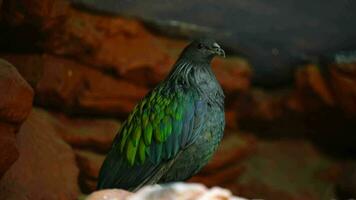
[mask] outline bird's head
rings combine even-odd
[[[215,40],[208,38],[203,38],[192,41],[183,51],[181,57],[185,58],[189,58],[192,60],[200,62],[210,62],[214,56],[221,56],[225,57],[225,52]]]

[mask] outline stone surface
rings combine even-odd
[[[157,39],[144,28],[143,25],[135,20],[125,19],[118,17],[107,17],[96,15],[92,15],[72,9],[70,11],[62,25],[50,31],[48,38],[44,43],[44,48],[49,51],[58,55],[65,55],[77,58],[85,63],[102,68],[103,70],[112,71],[119,76],[126,77],[132,77],[136,80],[144,81],[147,84],[157,81],[153,77],[160,77],[168,68],[173,61],[159,45]]]
[[[59,113],[52,113],[48,119],[51,123],[58,134],[68,143],[74,148],[89,149],[94,150],[100,152],[107,152],[110,147],[113,140],[115,136],[120,129],[121,124],[117,121],[113,119],[102,119],[104,118],[93,119],[77,118],[69,117]]]
[[[250,89],[252,71],[251,67],[248,62],[244,59],[237,57],[231,57],[226,59],[218,58],[213,61],[212,66],[218,80],[227,95],[231,95],[237,92],[246,91]]]
[[[13,21],[19,21],[14,23],[21,27],[34,29],[33,32],[37,32],[41,36],[35,44],[30,44],[27,46],[35,46],[43,51],[58,55],[74,58],[86,64],[97,68],[105,72],[111,73],[115,76],[146,86],[153,86],[163,79],[168,72],[187,41],[164,38],[151,34],[141,22],[133,19],[126,19],[122,17],[103,16],[87,13],[73,8],[64,0],[47,1],[41,2],[36,0],[30,5],[30,0],[22,2],[13,1],[7,7],[9,19],[21,18]],[[219,79],[227,92],[238,90],[245,89],[249,86],[251,75],[251,71],[250,67],[246,61],[242,59],[229,59],[214,62],[215,70]],[[17,40],[16,33],[8,36]],[[16,32],[25,32],[20,30]],[[20,43],[26,45],[26,42]]]
[[[13,65],[2,59],[0,59],[0,180],[3,175],[16,160],[19,155],[16,145],[16,138],[15,134],[21,124],[27,117],[32,107],[33,95],[33,90],[28,84],[21,76]]]
[[[114,72],[116,75],[121,76],[135,77],[139,76],[149,82],[154,81],[169,69],[165,68],[170,65],[173,61],[159,45],[157,39],[150,33],[146,29],[141,23],[133,19],[125,19],[121,17],[115,17],[95,15],[90,14],[74,9],[66,0],[49,0],[43,1],[32,0],[20,1],[7,1],[5,10],[7,14],[6,22],[12,27],[21,27],[29,32],[35,32],[35,40],[38,42],[27,44],[36,46],[51,53],[71,57],[106,71]],[[8,37],[15,37],[18,35],[8,35]],[[25,46],[27,42],[23,42]],[[136,74],[132,76],[130,74]]]
[[[37,85],[37,84],[41,79],[43,75],[43,56],[30,54],[2,54],[0,57],[4,58],[13,64],[21,75],[32,87],[32,88],[36,89]]]
[[[12,38],[19,42],[11,45],[7,40],[0,40],[2,48],[13,49],[17,51],[34,48],[44,50],[52,54],[61,55],[74,58],[82,62],[98,68],[103,71],[112,72],[117,76],[133,80],[139,80],[146,85],[151,85],[157,83],[157,80],[161,80],[163,74],[166,74],[173,62],[171,58],[159,44],[159,42],[154,35],[147,31],[143,24],[136,20],[119,17],[102,16],[90,14],[77,10],[70,5],[68,1],[62,0],[47,1],[27,0],[22,2],[14,1],[7,1],[4,9],[6,12],[5,29],[9,29],[12,34],[3,33],[3,38]],[[25,35],[21,35],[21,32],[28,32],[32,33],[34,41],[30,42],[23,39]]]
[[[235,163],[234,165],[239,166],[245,169],[242,173],[235,175],[235,180],[231,180],[220,185],[231,190],[234,194],[252,199],[327,199],[331,199],[335,197],[333,189],[333,180],[326,180],[320,176],[332,166],[333,161],[318,151],[311,143],[306,140],[281,139],[273,140],[263,140],[255,138],[255,151],[247,156],[242,162]],[[236,135],[225,141],[230,144],[223,144],[223,146],[233,145],[234,143],[239,142],[240,137]]]
[[[54,23],[59,21],[58,20],[66,14],[66,9],[69,5],[69,2],[62,0],[55,0],[57,1],[49,0],[30,0],[18,1],[4,0],[3,4],[4,20],[12,26],[14,27],[18,26],[27,25],[37,26],[39,28],[48,28],[57,24]]]
[[[22,122],[26,118],[30,111],[32,106],[33,93],[32,89],[27,82],[23,79],[14,66],[4,60],[0,59],[0,92],[1,90],[0,97],[1,101],[0,102],[0,120],[12,123],[18,123]]]
[[[0,0],[0,11],[1,9],[1,5],[2,7],[3,0]],[[1,13],[0,15],[0,20],[1,18]]]
[[[108,190],[103,190],[97,191],[93,193],[86,198],[86,200],[113,200],[120,199],[124,200],[125,199],[129,196],[133,194],[124,190],[116,189],[106,189]]]
[[[161,185],[156,185],[146,186],[138,191],[132,195],[127,197],[127,200],[131,200],[150,199],[153,197],[158,200],[172,199],[193,200],[205,199],[214,200],[219,200],[223,199],[230,200],[246,200],[243,198],[233,196],[229,190],[218,187],[208,188],[202,184],[192,183],[186,184],[188,183],[177,183],[170,184],[159,186]]]
[[[336,63],[329,66],[330,72],[331,77],[330,78],[331,86],[334,92],[336,101],[337,101],[341,108],[346,112],[350,114],[356,115],[356,59],[354,62],[345,64],[338,64]]]
[[[18,158],[19,154],[16,144],[16,138],[14,129],[11,125],[0,122],[0,180],[3,175],[11,166]]]
[[[105,158],[105,155],[99,154],[89,151],[80,150],[76,150],[75,152],[76,156],[77,164],[80,170],[79,182],[81,189],[82,192],[87,194],[92,192],[95,191],[100,168]]]
[[[356,195],[356,164],[353,160],[348,162],[342,163],[339,170],[339,177],[337,178],[336,185],[336,190],[339,197],[339,198],[344,199],[351,199],[355,197]]]
[[[80,150],[76,150],[75,152],[78,165],[81,171],[85,176],[95,179],[99,178],[98,177],[100,168],[105,158],[105,156],[103,155],[97,154],[93,152]]]
[[[304,66],[298,70],[297,70],[295,79],[296,88],[297,92],[301,92],[300,96],[303,98],[303,97],[311,99],[309,98],[311,97],[316,99],[319,98],[323,102],[320,102],[330,106],[332,106],[335,102],[334,97],[331,90],[330,89],[327,84],[327,82],[323,76],[319,66],[310,64],[305,66]],[[313,95],[315,96],[310,96]]]
[[[87,197],[86,200],[113,200],[117,199],[130,200],[148,200],[152,199],[161,200],[171,199],[188,200],[245,200],[245,198],[237,197],[232,195],[230,191],[219,187],[208,188],[202,184],[184,183],[172,183],[174,184],[161,185],[163,186],[155,185],[147,186],[139,190],[135,193],[130,193],[123,190],[114,189],[108,190],[103,190],[95,192]]]
[[[310,56],[348,49],[355,49],[356,22],[350,19],[356,18],[356,4],[347,0],[329,0],[327,4],[323,4],[324,0],[306,1],[299,1],[298,6],[293,6],[289,3],[282,3],[278,0],[266,1],[262,0],[246,1],[227,0],[215,1],[204,1],[203,5],[200,0],[183,1],[179,0],[161,1],[154,3],[150,1],[123,1],[107,0],[103,2],[99,0],[70,0],[87,6],[92,10],[120,14],[124,13],[150,20],[155,19],[164,21],[175,20],[174,25],[178,26],[183,22],[206,26],[218,32],[212,36],[218,38],[222,41],[222,46],[227,47],[230,51],[242,53],[248,56],[254,64],[255,73],[254,82],[262,86],[279,87],[283,84],[292,83],[294,66],[290,64]],[[231,34],[224,36],[224,32],[230,32]],[[342,13],[337,15],[333,14],[339,11]],[[309,9],[313,9],[312,16]],[[179,30],[174,32],[179,35]],[[168,29],[165,33],[172,31]]]
[[[296,89],[293,98],[300,104],[295,108],[303,109],[307,111],[319,109],[324,106],[329,107],[336,107],[341,108],[344,112],[355,115],[356,113],[356,72],[356,60],[352,60],[348,62],[339,63],[335,61],[322,66],[312,65],[305,65],[296,72]]]
[[[136,102],[146,94],[148,90],[144,87],[137,86],[124,80],[117,80],[111,76],[94,69],[67,59],[45,54],[43,55],[5,55],[3,56],[15,63],[19,62],[19,66],[23,66],[24,60],[26,60],[26,66],[33,69],[27,71],[30,72],[43,69],[43,74],[37,84],[36,91],[36,103],[39,105],[65,110],[70,113],[90,113],[112,115],[116,115],[122,113],[127,113],[131,111]],[[31,79],[32,75],[24,73],[24,77]]]
[[[67,200],[76,199],[79,194],[77,179],[78,177],[78,169],[75,162],[74,154],[69,145],[64,142],[60,137],[56,135],[55,130],[47,120],[49,114],[39,109],[34,109],[21,128],[17,136],[16,145],[19,147],[20,157],[6,173],[0,183],[0,199],[33,200],[37,199],[56,200]]]

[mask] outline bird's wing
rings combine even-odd
[[[194,92],[180,90],[172,92],[164,91],[159,88],[154,90],[143,99],[135,108],[123,125],[119,135],[115,139],[111,149],[102,167],[99,177],[98,188],[118,188],[131,189],[136,187],[144,182],[148,182],[152,179],[159,179],[163,174],[162,170],[171,166],[179,152],[194,142],[201,131],[205,120],[207,107],[206,103],[198,99],[194,96]]]

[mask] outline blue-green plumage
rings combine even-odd
[[[211,39],[201,39],[193,42],[184,50],[167,78],[154,89],[137,105],[124,123],[118,135],[114,140],[112,147],[103,164],[99,176],[98,188],[121,188],[131,190],[137,189],[147,184],[185,180],[196,173],[208,162],[220,141],[222,137],[225,123],[224,118],[224,97],[223,92],[211,69],[210,63],[214,55],[223,53],[222,49]]]

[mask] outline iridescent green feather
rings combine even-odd
[[[139,146],[135,145],[134,146],[135,141],[128,141],[126,151],[126,157],[130,165],[133,165],[135,161],[136,154],[137,148]]]
[[[139,145],[139,158],[141,163],[144,163],[146,155],[146,146],[142,139],[141,138]]]
[[[171,144],[162,145],[172,133],[176,134],[174,138],[178,137],[182,130],[182,124],[184,110],[186,105],[184,99],[188,96],[178,93],[168,95],[160,93],[165,90],[158,88],[152,92],[136,106],[131,114],[130,114],[121,131],[121,137],[119,141],[120,153],[124,153],[129,164],[133,165],[136,163],[144,163],[147,157],[155,157],[150,159],[157,162],[163,157],[170,157],[177,153],[178,144],[176,144],[175,140],[170,141]],[[155,139],[155,143],[151,142]]]
[[[145,144],[148,145],[152,144],[151,143],[153,131],[153,128],[151,123],[148,123],[146,127],[144,127],[144,136],[143,134]]]

